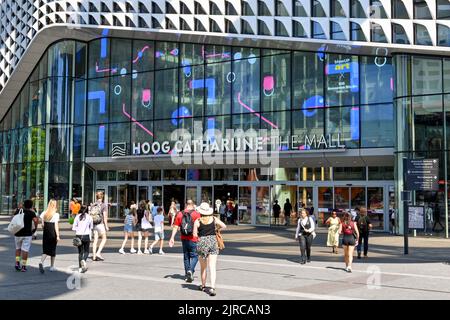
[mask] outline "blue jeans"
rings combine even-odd
[[[197,248],[197,243],[189,240],[181,240],[182,244],[184,259],[184,263],[185,273],[186,275],[188,271],[191,271],[193,275],[194,274],[195,268],[198,261]]]

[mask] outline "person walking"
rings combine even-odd
[[[160,243],[159,255],[163,255],[165,254],[163,250],[164,238],[164,219],[163,210],[160,206],[157,210],[158,210],[158,214],[155,216],[154,221],[154,229],[155,239],[153,243],[151,244],[150,249],[150,254],[153,254],[153,248],[159,241]]]
[[[186,207],[184,211],[177,214],[174,224],[171,237],[169,242],[169,246],[173,247],[175,240],[175,235],[180,228],[181,235],[181,239],[183,251],[184,264],[185,272],[185,282],[192,282],[194,278],[194,274],[196,265],[198,261],[197,246],[198,238],[193,235],[194,222],[199,218],[200,218],[200,214],[195,210],[195,203],[191,200],[186,201]]]
[[[153,218],[150,211],[148,209],[147,211],[147,206],[145,202],[144,203],[140,203],[142,209],[142,206],[144,206],[144,215],[142,219],[141,227],[144,238],[144,254],[150,254],[149,247],[149,240],[150,232],[153,227],[151,223],[153,222]]]
[[[143,254],[142,249],[141,251],[142,240],[143,234],[145,239],[144,240],[147,244],[147,245],[145,245],[144,251],[149,250],[147,250],[148,243],[149,229],[147,224],[146,226],[146,230],[142,227],[142,223],[143,219],[145,216],[146,208],[146,204],[144,200],[143,200],[139,203],[139,207],[138,207],[132,203],[130,207],[132,211],[136,212],[137,220],[137,222],[135,228],[138,234],[138,249],[137,254],[139,255]]]
[[[225,201],[223,201],[220,206],[219,210],[220,218],[221,221],[224,222],[226,221],[226,205]]]
[[[292,208],[292,206],[289,199],[286,199],[286,201],[284,205],[284,210],[285,222],[285,226],[289,226],[290,222],[290,218],[293,211]],[[302,208],[301,210],[303,210]]]
[[[81,206],[81,205],[76,198],[73,198],[71,206],[71,214],[73,218],[80,212]]]
[[[352,272],[352,267],[353,257],[355,245],[357,245],[357,241],[359,238],[359,233],[357,225],[352,219],[350,213],[346,212],[345,211],[342,223],[340,224],[339,233],[344,235],[343,236],[344,258],[346,267],[345,270],[350,273]]]
[[[124,248],[127,242],[129,237],[131,238],[131,242],[130,253],[136,253],[136,251],[134,248],[134,233],[137,222],[136,210],[133,209],[128,211],[126,217],[125,215],[124,224],[124,239],[121,248],[118,253],[125,254]]]
[[[272,210],[273,212],[275,225],[278,225],[280,213],[281,212],[281,208],[279,204],[278,205],[278,200],[275,200],[274,203]]]
[[[226,229],[226,225],[221,221],[213,216],[213,209],[204,201],[197,209],[201,217],[194,222],[194,228],[193,233],[194,237],[198,237],[197,254],[198,254],[201,268],[201,284],[199,288],[202,292],[206,290],[207,272],[207,268],[209,268],[211,286],[208,292],[210,296],[216,296],[216,270],[217,260],[219,253],[218,245],[216,235],[216,230]]]
[[[37,228],[39,223],[39,219],[36,215],[36,213],[32,210],[33,206],[33,201],[28,199],[24,201],[22,210],[16,210],[15,215],[23,212],[24,227],[15,234],[15,267],[16,271],[27,272],[27,262],[32,242],[32,236],[35,232]]]
[[[92,232],[94,226],[92,217],[88,213],[88,208],[86,205],[82,205],[80,209],[79,213],[75,218],[72,230],[75,231],[76,236],[81,240],[81,244],[78,248],[79,272],[84,274],[87,270],[87,259],[89,254],[89,250]]]
[[[49,269],[50,272],[56,271],[55,266],[56,249],[58,241],[60,241],[59,222],[59,213],[57,213],[57,200],[51,199],[48,204],[47,209],[41,213],[40,218],[43,228],[42,253],[41,260],[39,264],[39,271],[44,275],[44,262],[49,255],[51,259],[51,265]]]
[[[305,264],[307,262],[311,262],[311,248],[315,230],[315,225],[313,220],[308,214],[307,210],[301,208],[300,218],[299,218],[295,236],[295,239],[300,241],[299,242],[301,254],[301,264]]]
[[[107,205],[103,202],[104,198],[104,193],[100,191],[96,193],[96,203],[92,204],[89,210],[89,213],[93,219],[94,226],[93,257],[93,261],[105,261],[101,254],[107,240],[107,236],[106,232],[109,231],[108,222],[108,214]],[[102,237],[101,242],[99,247],[97,248],[99,237]]]
[[[359,231],[359,235],[357,249],[357,255],[358,259],[361,259],[362,243],[364,240],[364,258],[368,257],[369,238],[370,230],[372,229],[372,225],[370,219],[367,214],[367,210],[366,208],[362,208],[361,210],[360,208],[360,214],[356,217],[355,221],[357,225]]]
[[[325,223],[325,224],[329,226],[328,229],[327,245],[328,247],[332,247],[332,253],[338,254],[339,238],[339,233],[341,221],[340,220],[337,216],[337,213],[334,209],[330,218],[329,217]]]
[[[168,216],[169,220],[169,224],[172,228],[176,216],[178,212],[177,211],[176,203],[173,201],[172,201],[169,209]]]

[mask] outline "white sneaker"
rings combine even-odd
[[[54,267],[50,267],[49,270],[50,272],[54,272],[58,270]]]
[[[163,250],[160,250],[159,253],[160,255],[164,255],[165,254]]]
[[[130,250],[130,254],[131,253],[133,254],[137,252],[134,248]]]
[[[151,255],[152,253],[153,255],[153,246],[151,246],[149,251]]]
[[[140,255],[142,255],[143,254],[141,250],[138,250],[137,254]]]
[[[150,254],[149,250],[147,249],[145,249],[144,252],[144,254]]]
[[[122,249],[120,249],[119,252],[120,254],[124,254],[125,255],[126,254],[124,250]]]

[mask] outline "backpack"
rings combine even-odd
[[[367,231],[368,227],[367,218],[366,216],[362,217],[359,217],[358,222],[358,227],[360,231]]]
[[[89,211],[89,215],[91,216],[93,220],[93,224],[96,225],[101,224],[103,221],[103,217],[102,206],[98,203],[94,203],[96,204],[92,205]]]
[[[7,228],[9,232],[13,235],[14,235],[24,228],[24,214],[23,209],[19,209],[21,210],[15,215],[14,216],[11,221]]]
[[[193,211],[189,211],[189,212],[184,211],[183,213],[181,225],[181,234],[185,236],[192,236],[193,234],[193,229],[194,225],[192,217],[192,215],[191,215]]]

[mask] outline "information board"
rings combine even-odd
[[[427,191],[435,191],[439,190],[438,178],[439,178],[439,159],[405,159],[406,181],[406,190]]]
[[[424,229],[425,227],[425,210],[424,206],[409,206],[408,209],[408,213],[409,219],[408,220],[409,229]]]

